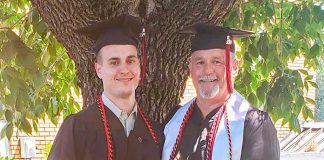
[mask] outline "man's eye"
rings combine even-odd
[[[118,61],[112,61],[108,64],[113,65],[118,65],[119,64]]]
[[[129,60],[128,63],[131,64],[135,63],[135,60]]]
[[[202,61],[198,61],[197,60],[196,64],[200,65],[205,63]]]
[[[218,61],[213,61],[213,64],[219,65],[223,63],[222,62],[217,60]]]

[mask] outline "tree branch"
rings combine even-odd
[[[24,18],[26,18],[33,10],[34,12],[34,8],[32,6],[31,10],[30,10],[21,17],[13,24],[9,27],[0,27],[1,30],[7,30],[12,29],[18,24],[25,20]]]
[[[19,19],[10,27],[11,29],[15,27],[18,23],[20,23],[21,20],[22,22],[22,19],[29,15],[33,10],[34,12],[34,10],[33,6],[30,10]]]

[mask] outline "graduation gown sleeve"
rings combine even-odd
[[[52,146],[48,159],[51,160],[90,160],[95,159],[97,160],[106,159],[106,143],[102,123],[101,123],[99,110],[97,110],[96,106],[92,105],[74,115],[71,115],[64,120]]]
[[[74,125],[75,117],[76,116],[72,115],[68,117],[67,117],[62,124],[58,132],[48,157],[48,160],[76,160],[75,154],[74,141],[73,131]]]
[[[280,160],[280,149],[276,130],[268,114],[265,112],[256,109],[252,109],[248,111],[245,122],[243,142],[241,160]]]

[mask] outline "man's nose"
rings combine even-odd
[[[126,63],[122,63],[124,64],[120,65],[120,71],[119,69],[120,73],[126,74],[127,73],[129,73],[129,67]]]
[[[205,68],[204,70],[205,74],[208,74],[206,75],[213,73],[214,72],[214,68],[212,64],[208,63],[205,64]]]

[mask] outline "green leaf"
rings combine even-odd
[[[308,81],[313,79],[315,77],[313,75],[309,75],[305,77],[305,81]]]
[[[33,123],[33,127],[36,132],[38,132],[38,122],[34,120]]]
[[[245,11],[244,15],[243,28],[250,28],[251,24],[251,17],[253,16],[250,16],[254,13],[253,12],[252,10],[249,10]]]
[[[313,87],[317,89],[319,89],[319,88],[316,82],[308,81],[309,84]]]
[[[33,53],[33,51],[24,44],[21,42],[16,42],[15,45],[17,51],[17,55],[16,57],[17,63],[21,65],[27,69],[32,72],[36,72],[37,68],[36,63],[36,58]]]
[[[310,118],[313,119],[314,119],[314,114],[312,110],[310,109],[307,110],[308,113],[307,113]]]
[[[248,54],[250,53],[245,53],[244,56],[244,63],[251,62],[249,63],[253,63],[250,55]],[[249,64],[248,64],[249,66],[251,65]]]
[[[300,95],[296,98],[296,104],[295,104],[297,108],[302,108],[305,104],[304,98]]]
[[[31,134],[32,132],[32,126],[31,126],[29,121],[25,118],[23,118],[21,124],[22,130],[26,133]]]
[[[50,42],[47,48],[47,52],[52,56],[55,56],[56,54],[56,48],[54,44],[54,43],[51,42],[51,44]]]
[[[281,127],[282,126],[283,126],[287,124],[289,119],[290,118],[284,118],[282,121]]]
[[[51,98],[51,106],[53,110],[52,111],[55,116],[58,112],[59,107],[58,109],[58,103],[56,99],[56,97],[52,97],[54,98]]]
[[[300,125],[298,119],[296,115],[292,114],[289,120],[289,128],[290,130],[294,130],[296,132],[300,132]]]
[[[8,110],[6,110],[5,113],[5,117],[7,121],[7,122],[11,122],[13,118],[13,114],[12,111]]]
[[[306,97],[305,98],[306,102],[307,102],[315,106],[316,104],[316,103],[313,99]]]
[[[37,36],[35,35],[37,34],[33,33],[29,36],[28,35],[28,39],[26,41],[26,45],[30,46],[34,45],[32,44],[35,43],[36,40],[34,40],[38,38],[34,38]]]
[[[4,43],[2,49],[1,56],[0,54],[0,59],[2,59],[8,63],[10,63],[10,59],[11,61],[12,59],[16,54],[15,49],[14,51],[14,47],[11,42],[12,41],[7,41],[9,42]]]
[[[279,114],[273,113],[275,114],[271,114],[271,118],[273,122],[273,124],[277,124],[278,121],[280,117],[279,118]],[[271,111],[271,113],[272,113],[272,112]]]
[[[267,91],[265,87],[263,86],[262,86],[258,88],[257,91],[258,98],[261,102],[263,104],[264,103],[266,99],[266,95]]]
[[[309,87],[307,81],[304,81],[304,86],[307,92],[309,91]]]
[[[55,125],[59,124],[58,123],[58,119],[54,117],[52,110],[50,110],[47,112],[46,113],[51,122]]]
[[[13,78],[16,78],[21,76],[21,73],[17,70],[14,68],[10,66],[8,66],[4,68],[3,73],[4,74],[9,76]]]
[[[256,106],[257,104],[257,99],[254,93],[250,93],[249,97],[248,95],[248,100],[251,104]]]
[[[303,74],[307,76],[308,76],[308,71],[307,71],[303,69],[299,69],[298,71]]]
[[[308,58],[316,58],[314,57],[319,56],[320,50],[320,48],[318,44],[314,44],[310,49]]]
[[[302,18],[302,20],[306,23],[310,23],[310,13],[309,15],[310,11],[307,5],[305,4],[304,3],[302,7],[303,7],[301,14]]]
[[[257,58],[259,55],[256,47],[252,44],[250,44],[248,48],[248,50],[250,54],[251,55]]]
[[[81,108],[82,107],[78,104],[80,103],[74,102],[74,106],[79,112]]]
[[[14,42],[16,41],[20,41],[21,43],[21,39],[20,38],[16,33],[9,29],[8,31],[7,29],[6,35],[8,39]]]
[[[267,5],[266,8],[266,12],[268,17],[272,17],[274,14],[274,12],[271,6]]]
[[[301,113],[302,105],[297,105],[294,103],[292,103],[292,110],[295,115],[299,115],[300,111]]]
[[[47,32],[47,26],[43,20],[39,21],[40,22],[36,25],[35,29],[38,34],[42,37],[44,37]]]
[[[281,103],[280,108],[281,106],[281,112],[284,114],[290,113],[291,108],[290,107],[290,106],[285,103]],[[280,101],[283,102],[283,100]]]
[[[47,67],[48,67],[49,61],[50,61],[50,57],[51,57],[49,52],[44,52],[42,56],[42,61],[44,66]]]
[[[40,16],[38,12],[36,11],[38,10],[33,10],[32,13],[32,17],[31,15],[32,20],[30,21],[32,21],[32,25],[34,26],[38,25],[37,24],[40,20]]]
[[[245,84],[249,85],[251,82],[251,74],[249,72],[245,72],[245,74],[243,74],[242,80]]]
[[[13,134],[13,127],[12,123],[9,123],[6,128],[6,135],[8,139],[12,139],[11,138]]]
[[[6,133],[7,123],[1,130],[1,139],[2,139],[6,137]]]
[[[305,121],[307,120],[308,116],[307,107],[305,106],[303,106],[302,111],[302,115]]]
[[[275,27],[272,33],[272,37],[276,37],[280,30],[278,27]]]
[[[320,5],[313,5],[313,15],[314,19],[320,22],[323,22],[324,20],[324,16],[323,18],[324,11]]]
[[[298,19],[298,21],[297,19],[293,25],[293,28],[296,28],[297,30],[300,34],[304,34],[305,32],[306,24],[307,23],[302,20],[302,19]]]
[[[9,95],[5,96],[5,100],[8,105],[13,107],[14,106],[15,106],[17,98],[18,97],[12,94]]]
[[[312,119],[314,118],[314,116],[312,110],[310,109],[305,105],[302,110],[302,113],[304,120],[307,120],[308,117]]]
[[[23,96],[19,96],[21,95],[17,96],[17,97],[21,97],[20,100],[17,100],[15,106],[15,111],[22,112],[24,108],[25,110],[27,108],[25,104],[24,103]]]

